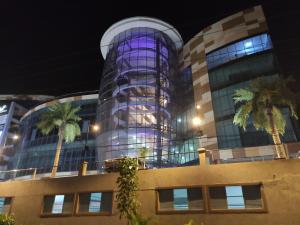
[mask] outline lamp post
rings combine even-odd
[[[89,151],[88,141],[89,137],[90,129],[91,128],[93,133],[97,133],[100,129],[100,126],[97,124],[92,124],[92,126],[88,120],[88,122],[87,129],[85,133],[85,144],[83,149],[81,153],[81,159],[82,163],[85,162],[86,152]]]
[[[81,153],[81,163],[79,173],[78,175],[80,176],[84,176],[86,175],[87,167],[88,162],[85,161],[86,152],[89,151],[89,148],[87,143],[88,141],[90,131],[90,127],[92,128],[92,132],[96,133],[97,132],[100,130],[100,126],[96,124],[92,125],[91,126],[89,121],[88,121],[86,133],[85,138],[85,144],[83,149]]]

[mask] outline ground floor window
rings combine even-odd
[[[111,213],[112,211],[112,200],[113,202],[112,195],[113,197],[112,192],[93,192],[89,193],[80,193],[79,196],[78,209],[78,213],[104,213],[102,212]]]
[[[264,208],[261,190],[261,185],[230,185],[228,186],[221,186],[209,187],[209,201],[211,210],[215,210],[234,209],[232,210],[241,209],[262,209]]]
[[[51,214],[55,215],[60,214],[72,214],[73,210],[74,200],[74,194],[60,194],[56,195],[52,195],[46,196],[44,197],[43,214]]]
[[[204,208],[202,190],[202,188],[178,188],[174,189],[160,189],[158,190],[159,208],[158,206],[159,211],[172,211],[193,210],[203,210]]]
[[[9,214],[10,212],[12,198],[10,197],[0,197],[0,214]]]

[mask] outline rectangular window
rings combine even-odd
[[[232,210],[241,209],[263,209],[263,203],[261,195],[261,185],[233,185],[231,186],[225,186],[209,187],[210,204],[210,209],[215,210],[234,209]]]
[[[79,196],[79,205],[77,214],[78,213],[103,213],[101,212],[111,213],[112,211],[112,200],[113,202],[112,196],[113,198],[112,192],[93,192],[91,193],[80,193]]]
[[[193,210],[204,210],[203,201],[202,188],[178,188],[176,189],[162,189],[158,190],[159,206],[159,211],[163,212],[164,211],[172,211]]]
[[[60,195],[55,195],[45,196],[44,199],[43,214],[54,214],[52,215],[61,214],[72,214],[73,210],[74,196],[73,194],[65,194]]]
[[[9,214],[10,212],[12,198],[10,197],[0,197],[0,214]]]

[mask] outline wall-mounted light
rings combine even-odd
[[[194,117],[192,121],[194,126],[198,126],[201,125],[202,121],[199,117]]]

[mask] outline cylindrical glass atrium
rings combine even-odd
[[[106,58],[105,65],[100,86],[98,120],[101,127],[101,131],[97,139],[98,152],[100,161],[126,156],[133,157],[137,156],[140,149],[147,147],[149,156],[155,161],[159,161],[168,155],[171,132],[171,123],[170,104],[172,101],[172,80],[177,70],[177,48],[181,46],[182,42],[180,36],[176,30],[169,25],[161,21],[155,19],[140,17],[136,17],[122,21],[112,26],[104,35],[104,39],[109,40],[107,44],[102,40],[101,45],[108,45],[101,48],[102,52]],[[107,38],[109,33],[112,39]],[[164,29],[169,31],[164,33]]]

